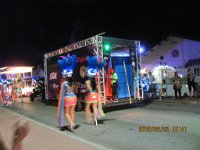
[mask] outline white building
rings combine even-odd
[[[189,67],[194,69],[194,72],[196,76],[197,81],[200,82],[200,41],[197,41],[189,39],[176,36],[168,36],[168,37],[152,48],[142,59],[142,69],[147,69],[151,71],[155,70],[156,67],[161,69],[155,73],[153,74],[158,76],[157,78],[157,82],[161,84],[162,79],[166,77],[173,76],[172,71],[177,71],[181,76],[186,77],[187,68]],[[183,88],[183,92],[189,93],[188,92],[188,90]]]

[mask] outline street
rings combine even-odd
[[[106,115],[104,118],[100,119],[98,126],[89,125],[85,124],[85,115],[84,111],[78,112],[75,113],[75,121],[80,127],[73,133],[66,130],[61,132],[57,127],[56,122],[56,106],[45,105],[39,101],[35,101],[32,103],[27,101],[23,103],[18,102],[12,105],[8,106],[3,106],[4,109],[11,111],[26,117],[30,119],[31,121],[38,122],[47,128],[52,128],[60,132],[65,134],[71,138],[77,137],[81,141],[87,141],[90,143],[94,143],[94,145],[99,145],[101,149],[126,150],[152,150],[156,149],[169,150],[173,149],[180,150],[200,150],[200,143],[199,145],[200,138],[200,133],[199,129],[200,123],[200,104],[176,104],[156,103],[150,103],[147,105],[136,105],[111,108],[109,111],[108,107],[105,111]],[[68,125],[67,120],[64,124]],[[2,121],[2,116],[0,115],[1,122]],[[43,143],[42,139],[40,142]],[[49,141],[50,143],[54,141]]]

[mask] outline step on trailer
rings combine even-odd
[[[73,74],[77,88],[76,94],[78,95],[79,105],[81,104],[80,101],[84,101],[84,96],[78,92],[84,91],[85,85],[81,81],[81,69],[84,69],[86,65],[86,57],[90,55],[95,55],[107,62],[105,67],[99,71],[97,78],[97,84],[99,91],[99,98],[103,106],[120,105],[126,103],[132,103],[137,101],[143,99],[143,92],[141,84],[139,78],[140,65],[141,59],[141,55],[139,52],[140,45],[140,41],[123,39],[103,36],[103,34],[99,34],[84,40],[75,43],[51,52],[44,54],[44,60],[45,82],[45,98],[47,101],[56,100],[57,101],[60,87],[60,80],[62,76],[58,67],[57,62],[60,56],[72,55],[76,55],[78,63]],[[118,101],[116,102],[111,100],[107,89],[111,89],[106,81],[110,80],[109,73],[109,69],[114,69],[118,76]],[[108,50],[104,47],[107,46]]]

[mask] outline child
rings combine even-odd
[[[166,97],[167,87],[166,80],[164,78],[163,80],[159,94],[160,94],[160,99],[161,101],[163,97]]]

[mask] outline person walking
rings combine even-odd
[[[100,61],[98,57],[96,56],[88,56],[87,59],[87,77],[88,77],[85,81],[86,85],[87,93],[85,97],[85,101],[86,105],[85,104],[86,121],[87,124],[91,124],[93,121],[93,124],[97,126],[98,122],[97,123],[98,111],[97,109],[99,97],[98,93],[98,89],[96,85],[96,82],[95,77],[100,69],[104,66],[104,63]],[[91,108],[92,106],[93,114],[93,118],[92,120],[92,115]]]
[[[189,67],[187,77],[187,81],[189,92],[189,96],[192,97],[197,97],[197,89],[195,81],[195,76],[193,72],[192,72],[190,68]],[[192,91],[192,87],[193,89],[193,94]]]
[[[68,55],[67,57],[62,57],[62,60],[58,60],[58,64],[62,72],[62,76],[63,76],[61,83],[61,87],[59,97],[58,107],[58,111],[57,113],[59,128],[60,126],[62,130],[63,124],[63,118],[64,114],[65,116],[68,121],[70,125],[70,131],[74,131],[73,130],[76,126],[74,122],[75,116],[74,111],[75,113],[75,107],[77,102],[77,98],[75,94],[74,93],[74,84],[72,76],[72,74],[77,62],[76,56],[75,55],[71,56]]]
[[[179,77],[178,72],[175,72],[174,75],[174,81],[173,88],[175,93],[175,97],[177,100],[178,96],[177,94],[179,94],[179,98],[181,99],[182,98],[181,95],[181,91],[182,85],[180,75]]]

